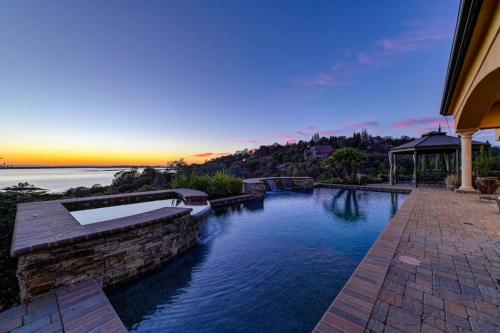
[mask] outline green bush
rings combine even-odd
[[[172,179],[171,184],[172,188],[187,188],[199,190],[206,193],[211,198],[218,198],[241,194],[243,189],[243,180],[233,176],[224,171],[218,171],[212,176],[205,176],[177,174]]]

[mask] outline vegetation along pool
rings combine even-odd
[[[208,219],[206,233],[199,245],[161,270],[115,290],[108,291],[108,295],[119,316],[131,331],[148,332],[310,332],[389,221],[406,199],[406,195],[400,194],[321,188],[308,192],[270,192],[264,200],[257,200],[216,210]]]

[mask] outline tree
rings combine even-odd
[[[366,160],[366,156],[358,150],[353,148],[342,148],[335,151],[332,155],[325,159],[322,163],[322,168],[334,168],[337,172],[341,178],[348,182],[352,183],[356,182],[359,166]]]
[[[489,147],[485,148],[485,146],[481,146],[480,151],[478,156],[473,163],[474,170],[481,176],[486,177],[491,170],[498,159],[498,157],[493,156]]]
[[[321,138],[319,133],[318,132],[314,134],[313,133],[312,140],[316,145],[320,140]]]

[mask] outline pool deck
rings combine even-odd
[[[77,333],[104,332],[128,332],[96,280],[91,280],[68,288],[60,289],[35,297],[32,301],[0,313],[0,333],[28,333],[33,332],[54,333],[58,332]]]
[[[412,192],[358,267],[317,325],[314,331],[323,333],[336,332],[500,332],[500,215],[494,204],[479,202],[478,194],[457,194],[443,188],[409,188]],[[414,265],[403,262],[402,255],[417,259],[421,264]]]
[[[500,215],[494,203],[479,202],[479,196],[474,194],[460,194],[437,188],[414,188],[401,186],[395,187],[376,185],[378,189],[412,190],[406,201],[377,240],[335,299],[313,331],[320,333],[344,332],[500,332]],[[30,302],[0,313],[0,332],[120,332],[126,330],[97,282],[90,281],[65,289],[60,289],[35,298]],[[418,265],[407,264],[401,260],[402,255],[420,260]],[[372,186],[355,188],[373,190]]]

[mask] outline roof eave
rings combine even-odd
[[[440,111],[441,115],[446,116],[451,114],[449,109],[464,62],[472,37],[480,11],[482,6],[483,0],[462,0],[460,6],[459,14],[449,61]]]

